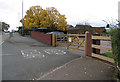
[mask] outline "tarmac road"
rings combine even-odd
[[[33,39],[32,39],[29,37],[22,37],[18,35],[20,34],[15,33],[11,38],[5,41],[2,45],[2,79],[5,80],[30,80],[39,78],[39,77],[48,72],[54,69],[55,68],[65,64],[66,63],[76,58],[78,58],[81,56],[77,54],[74,54],[74,55],[70,53],[66,50],[58,49],[42,43]]]
[[[9,38],[9,33],[5,33],[1,31],[0,32],[0,82],[2,79],[2,44],[5,40]]]

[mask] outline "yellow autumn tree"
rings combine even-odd
[[[38,6],[33,6],[28,10],[27,11],[25,17],[24,15],[23,22],[24,28],[29,28],[36,27],[40,27],[40,17],[39,16],[42,10],[43,10],[42,7]],[[22,24],[22,19],[20,21]]]
[[[59,15],[58,23],[57,28],[60,30],[64,30],[62,31],[67,30],[68,26],[66,20],[65,15]]]
[[[24,28],[30,28],[34,27],[47,28],[54,30],[63,30],[63,31],[67,29],[69,26],[67,24],[66,20],[65,15],[62,15],[57,11],[58,10],[53,7],[50,7],[45,9],[41,9],[43,8],[39,6],[33,6],[28,10],[27,10],[26,14],[23,20]],[[21,21],[22,23],[22,20]]]
[[[49,28],[50,27],[49,16],[46,10],[42,10],[41,14],[40,15],[40,19],[41,19],[40,23],[40,27],[43,28]]]

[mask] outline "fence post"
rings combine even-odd
[[[69,34],[67,32],[67,49],[69,49]]]
[[[86,32],[85,33],[85,56],[91,56],[92,54],[92,39],[91,35],[88,31]]]
[[[54,43],[56,42],[55,39],[55,34],[53,32],[52,37],[52,45],[54,48],[56,44]]]

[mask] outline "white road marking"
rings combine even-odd
[[[39,51],[35,50],[31,50],[29,49],[27,50],[21,50],[21,53],[23,57],[28,58],[37,58],[35,57],[44,58],[45,56],[45,55]],[[67,53],[65,51],[57,49],[47,49],[43,50],[44,52],[50,55],[65,55]]]
[[[23,57],[28,58],[37,58],[35,57],[43,58],[46,56],[44,55],[40,52],[36,50],[21,50],[21,52],[23,56]]]
[[[1,46],[4,42],[3,40],[0,44]]]
[[[67,53],[65,51],[57,49],[46,49],[43,51],[50,55],[50,54],[54,55],[52,54],[57,55],[65,55]]]

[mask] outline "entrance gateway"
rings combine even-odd
[[[63,37],[58,37],[54,35],[53,36],[53,40],[54,46],[58,46],[59,48],[59,44],[60,46],[62,42],[63,44],[61,45],[65,45],[66,44],[68,50],[70,48],[80,50],[85,52],[85,56],[90,56],[95,57],[99,59],[100,59],[113,63],[115,62],[114,59],[103,56],[100,54],[100,50],[104,50],[109,51],[113,49],[108,47],[102,46],[99,44],[100,40],[111,40],[111,37],[103,36],[92,36],[89,32],[85,32],[85,34],[66,34],[61,36],[65,36]]]
[[[86,53],[84,54],[89,56],[92,54],[88,52],[91,51],[91,48],[88,47],[92,47],[89,45],[92,43],[89,43],[93,41],[90,41],[91,37],[90,35],[89,37],[90,33],[88,32],[84,33],[86,34],[61,34],[61,37],[54,35],[55,39],[55,43],[54,41],[56,47],[57,46],[63,45],[67,46],[67,49],[69,49],[69,48],[78,50],[83,51]]]

